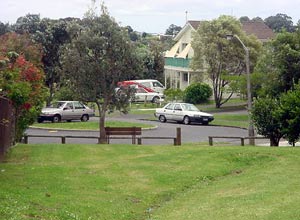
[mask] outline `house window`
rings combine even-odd
[[[188,73],[184,73],[183,76],[183,80],[184,82],[188,82]]]
[[[188,44],[186,43],[182,43],[181,51],[183,51],[186,47]]]

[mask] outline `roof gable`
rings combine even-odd
[[[248,35],[254,34],[259,40],[263,41],[263,42],[273,38],[275,37],[275,35],[271,28],[268,27],[264,22],[256,21],[251,21],[247,22],[242,22],[242,27],[243,31]],[[191,28],[195,30],[201,25],[201,21],[189,20],[191,21],[187,21],[187,22],[180,32],[175,36],[174,40],[179,40],[184,33],[189,29],[187,28]]]
[[[252,34],[256,36],[259,40],[265,41],[274,37],[275,37],[275,35],[273,31],[263,22],[255,21],[250,21],[248,22],[242,22],[242,28],[247,35],[251,35]]]

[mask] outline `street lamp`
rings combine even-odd
[[[227,40],[231,40],[234,38],[236,38],[240,43],[245,51],[246,72],[247,78],[247,99],[248,115],[249,125],[248,129],[249,143],[251,145],[255,145],[254,136],[254,128],[250,113],[252,109],[252,103],[251,88],[250,69],[250,63],[249,54],[249,50],[237,35],[226,35]]]

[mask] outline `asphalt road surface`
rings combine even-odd
[[[142,130],[142,137],[176,137],[176,128],[179,127],[181,128],[182,138],[182,143],[191,143],[204,142],[208,143],[208,136],[247,136],[247,130],[238,128],[228,127],[222,127],[210,125],[205,126],[200,124],[196,124],[186,125],[174,122],[170,122],[162,123],[158,121],[154,121],[144,120],[138,117],[143,117],[145,116],[126,115],[122,115],[112,118],[108,118],[108,120],[118,120],[151,124],[158,127],[156,129],[146,130]],[[74,131],[38,129],[30,128],[25,132],[29,135],[34,134],[34,135],[65,136],[99,136],[99,132],[95,131]],[[41,138],[33,137],[29,137],[29,143],[61,143],[61,138],[53,138],[45,137]],[[67,138],[66,143],[91,144],[95,144],[99,141],[97,139],[85,138]],[[167,139],[168,140],[156,139],[143,139],[143,145],[147,145],[151,144],[156,145],[160,144],[162,145],[169,144],[173,144],[173,140]],[[228,142],[232,144],[240,145],[240,140],[234,139],[218,139],[217,142]],[[122,143],[131,144],[131,139],[112,139],[110,143]],[[98,120],[98,118],[91,118],[91,120]]]

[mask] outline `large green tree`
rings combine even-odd
[[[298,83],[300,78],[300,50],[299,46],[300,42],[300,33],[298,32],[291,33],[287,32],[283,32],[278,34],[275,39],[265,46],[264,52],[261,55],[256,68],[255,71],[261,75],[261,79],[259,85],[260,90],[259,92],[260,96],[268,95],[274,97],[278,96],[282,93],[292,89],[294,89],[294,85]]]
[[[23,34],[29,34],[32,39],[42,45],[43,51],[43,55],[42,59],[44,71],[46,75],[45,83],[49,89],[49,95],[47,99],[47,106],[51,102],[56,91],[60,88],[61,80],[60,54],[59,53],[60,49],[65,43],[69,42],[70,38],[67,31],[67,27],[70,22],[80,22],[80,19],[73,18],[69,18],[56,20],[48,19],[49,18],[40,19],[40,15],[36,14],[28,14],[25,16],[19,17],[16,22],[13,26],[13,30],[18,33]]]
[[[72,33],[72,41],[65,49],[63,57],[63,69],[70,84],[74,86],[74,90],[83,101],[96,102],[99,111],[100,143],[106,143],[105,128],[105,120],[107,111],[115,109],[122,110],[127,107],[126,96],[116,94],[115,89],[118,81],[131,79],[135,75],[136,57],[126,29],[120,27],[116,21],[109,15],[105,7],[102,4],[102,12],[100,16],[96,15],[92,10],[82,21],[82,25],[75,24],[71,27]]]
[[[194,50],[194,56],[192,62],[192,67],[196,70],[203,72],[207,74],[212,83],[213,89],[213,93],[216,107],[218,108],[229,100],[234,92],[237,92],[231,87],[231,82],[238,79],[232,76],[240,76],[243,72],[244,74],[246,69],[245,56],[245,52],[240,42],[236,40],[229,41],[225,36],[232,35],[238,36],[250,51],[250,69],[252,70],[256,62],[258,54],[261,49],[261,43],[253,36],[246,36],[245,32],[242,31],[241,23],[236,19],[230,16],[222,16],[217,19],[202,22],[197,31],[193,37],[192,46]],[[224,93],[229,94],[224,99]]]
[[[254,105],[252,111],[252,119],[257,130],[258,134],[262,135],[270,139],[271,146],[278,146],[281,138],[285,138],[288,142],[294,146],[300,137],[300,89],[299,85],[293,90],[291,90],[286,93],[282,93],[279,97],[272,97],[274,98],[267,97],[263,98],[259,98],[255,100]]]
[[[284,29],[289,32],[293,32],[295,29],[293,25],[293,22],[291,17],[285,14],[279,13],[274,16],[270,16],[265,19],[264,21],[273,31],[278,32],[282,31]]]

